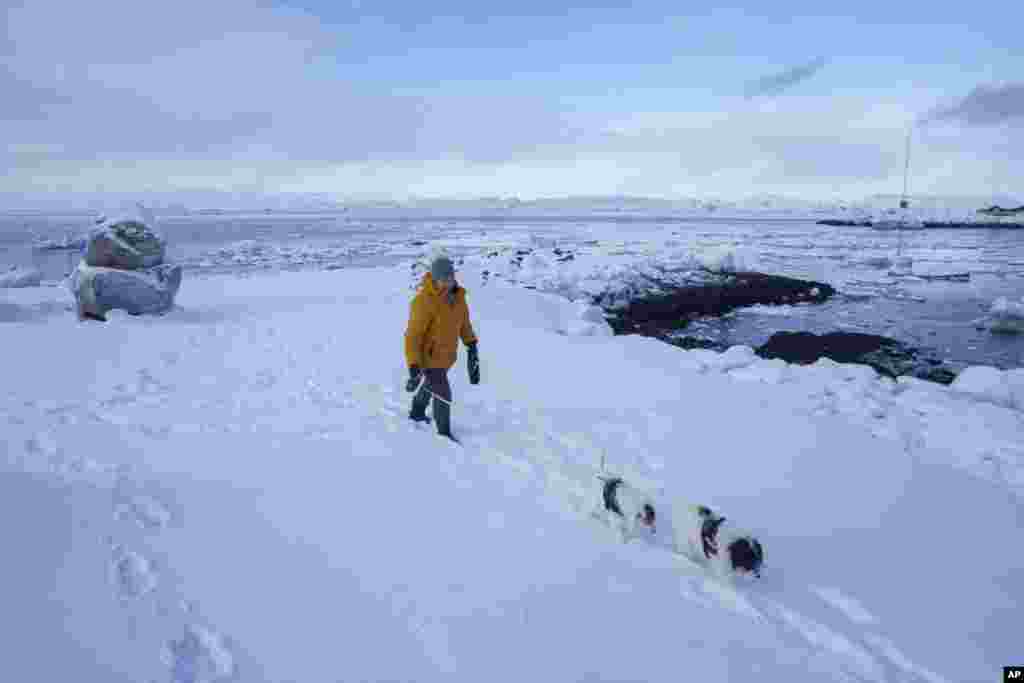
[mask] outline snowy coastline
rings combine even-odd
[[[334,680],[348,678],[439,680],[577,680],[599,670],[612,679],[678,680],[680,656],[700,680],[723,681],[756,672],[773,680],[957,681],[986,679],[1016,655],[1014,611],[1001,608],[1024,598],[1011,576],[1024,570],[1024,552],[1003,542],[1019,534],[1024,465],[1021,372],[973,372],[961,386],[879,378],[871,368],[821,361],[807,368],[757,359],[749,349],[683,352],[651,339],[574,334],[581,308],[561,297],[482,277],[482,267],[466,263],[461,270],[481,342],[484,384],[468,387],[462,360],[454,369],[455,425],[467,446],[458,450],[407,423],[400,340],[410,295],[407,266],[190,279],[174,312],[152,320],[112,314],[110,324],[79,323],[60,309],[65,291],[53,288],[9,290],[5,305],[35,312],[23,321],[3,324],[8,358],[46,357],[47,371],[9,363],[0,417],[5,422],[2,478],[9,519],[30,511],[40,533],[74,528],[60,584],[7,582],[3,597],[13,613],[36,615],[20,629],[40,638],[11,656],[7,670],[18,680],[90,679],[119,680]],[[621,545],[588,519],[588,487],[601,457],[616,471],[656,488],[669,501],[702,501],[752,524],[767,546],[765,578],[753,585],[724,582],[666,552],[658,540]],[[936,548],[958,537],[1001,549],[998,562],[952,553],[922,569],[908,543]],[[10,534],[13,556],[32,558],[25,572],[52,573],[51,555],[30,553],[35,533]],[[956,619],[928,621],[938,595]],[[593,651],[644,652],[593,664]],[[607,614],[643,629],[607,629]],[[534,656],[508,657],[513,642]],[[39,604],[63,604],[71,619]]]

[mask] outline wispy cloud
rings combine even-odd
[[[1024,82],[999,85],[982,84],[976,87],[966,96],[954,104],[936,108],[923,118],[923,122],[957,122],[972,126],[992,126],[1015,121],[1024,123]]]
[[[780,94],[809,79],[822,69],[828,61],[821,56],[806,63],[798,65],[780,72],[764,76],[747,84],[745,92],[747,98],[776,95]]]

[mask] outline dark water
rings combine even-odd
[[[161,218],[160,228],[169,241],[169,257],[194,273],[283,268],[324,268],[395,263],[416,254],[409,243],[483,234],[506,245],[541,235],[567,246],[589,243],[625,245],[625,251],[668,239],[696,250],[725,245],[743,247],[758,253],[760,271],[828,282],[843,293],[829,304],[782,309],[784,316],[742,312],[697,326],[692,332],[730,343],[760,345],[776,330],[824,332],[839,329],[881,334],[936,351],[954,365],[987,364],[1005,368],[1024,366],[1024,336],[997,335],[974,327],[997,297],[1024,298],[1024,230],[928,230],[901,233],[814,225],[813,217],[705,216],[682,217],[569,215],[553,216],[504,216],[380,215],[255,213]],[[60,280],[78,261],[76,251],[41,251],[31,246],[34,241],[80,235],[90,226],[90,215],[0,215],[0,270],[11,264],[38,267],[47,279]],[[885,261],[899,254],[912,258],[915,273],[970,273],[970,282],[917,281],[891,277]]]

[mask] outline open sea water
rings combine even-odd
[[[423,243],[472,235],[528,244],[533,237],[543,237],[565,247],[610,240],[641,252],[651,239],[673,239],[697,249],[725,246],[748,247],[758,255],[761,271],[828,282],[842,294],[824,305],[783,307],[734,313],[722,319],[701,321],[686,332],[731,344],[759,345],[777,330],[822,332],[842,330],[882,334],[932,351],[955,366],[984,365],[1007,368],[1024,366],[1024,335],[995,334],[975,324],[1001,295],[1020,302],[1024,294],[1024,230],[961,229],[888,232],[859,227],[817,226],[811,216],[679,216],[567,215],[534,217],[509,215],[442,216],[425,213],[277,213],[160,216],[159,230],[169,239],[168,260],[184,264],[187,278],[210,273],[244,273],[271,269],[338,268],[394,264],[421,254]],[[77,250],[43,250],[33,245],[81,236],[90,226],[91,216],[83,214],[25,214],[0,214],[0,272],[13,265],[38,267],[49,281],[59,281],[72,270],[80,256]],[[970,273],[968,283],[892,277],[886,261],[899,253],[913,259],[915,273],[935,274]]]

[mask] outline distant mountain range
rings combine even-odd
[[[428,210],[433,212],[452,211],[458,213],[477,211],[564,212],[594,211],[598,212],[763,211],[830,213],[849,211],[877,212],[898,208],[900,199],[898,195],[880,194],[862,198],[815,200],[768,194],[737,198],[659,198],[632,196],[575,196],[535,199],[522,199],[515,197],[484,197],[465,199],[428,198],[410,198],[398,200],[353,199],[325,193],[292,193],[270,194],[247,192],[203,191],[164,193],[147,192],[119,195],[70,194],[30,196],[22,194],[0,193],[0,211],[28,211],[93,213],[140,201],[162,215],[213,214],[224,212],[256,212],[394,210]],[[985,196],[910,196],[911,209],[962,211],[974,212],[985,207],[1012,207],[1022,205],[1024,198],[1005,195]]]

